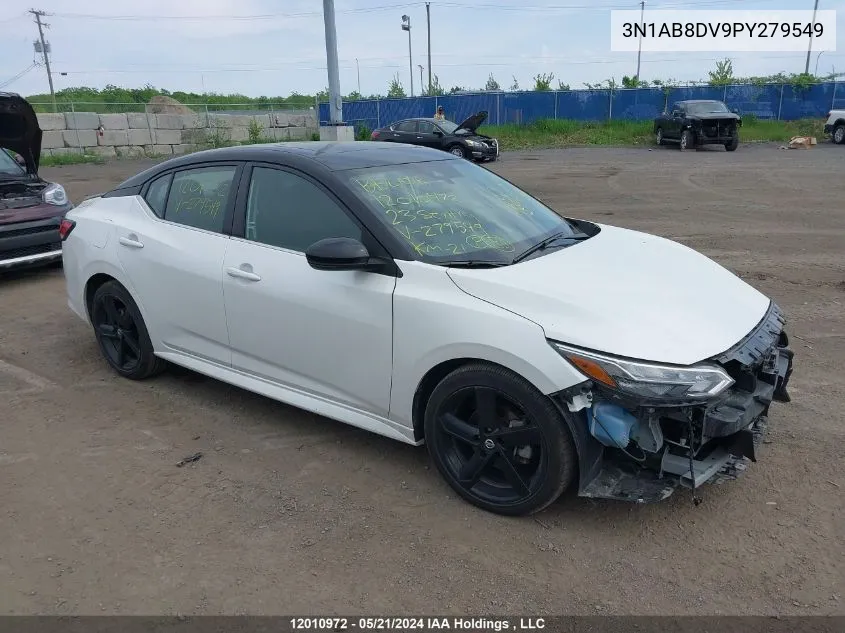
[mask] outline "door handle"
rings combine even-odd
[[[133,248],[143,248],[143,243],[137,240],[137,236],[133,235],[129,237],[120,237],[119,241],[122,245]]]
[[[249,271],[244,270],[240,268],[228,267],[226,273],[232,277],[239,278],[251,281],[259,281],[262,279],[259,275]]]

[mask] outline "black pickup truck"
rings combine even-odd
[[[35,112],[27,101],[15,93],[0,92],[0,273],[13,268],[29,267],[62,262],[61,224],[65,214],[73,207],[63,187],[56,183],[46,181],[38,175],[42,135]]]
[[[665,145],[669,143],[677,143],[682,150],[708,145],[723,145],[727,151],[735,151],[739,144],[739,129],[742,124],[741,116],[730,110],[723,102],[715,100],[687,100],[673,103],[670,110],[656,117],[654,121],[654,131],[658,145]]]

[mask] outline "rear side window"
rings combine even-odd
[[[405,132],[417,132],[417,121],[403,121],[396,125],[395,128],[396,131]]]
[[[237,169],[234,165],[191,169],[178,172],[174,175],[164,214],[164,219],[191,227],[222,233],[226,205],[229,193]]]
[[[167,201],[168,190],[172,177],[172,173],[158,178],[151,183],[144,198],[148,205],[158,217],[163,218]]]

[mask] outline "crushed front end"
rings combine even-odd
[[[782,311],[772,302],[765,316],[749,334],[729,350],[693,367],[661,366],[574,349],[554,342],[556,349],[591,379],[553,396],[562,410],[568,411],[580,461],[579,496],[618,499],[642,503],[664,500],[680,486],[695,489],[704,484],[732,480],[756,459],[768,427],[768,411],[772,401],[789,402],[787,387],[792,371],[794,353],[789,349]]]

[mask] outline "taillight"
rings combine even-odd
[[[373,140],[377,139],[379,134],[378,131],[373,131],[371,134],[371,140]]]
[[[76,225],[75,221],[66,219],[62,219],[59,226],[59,234],[62,241],[65,241],[75,226]]]

